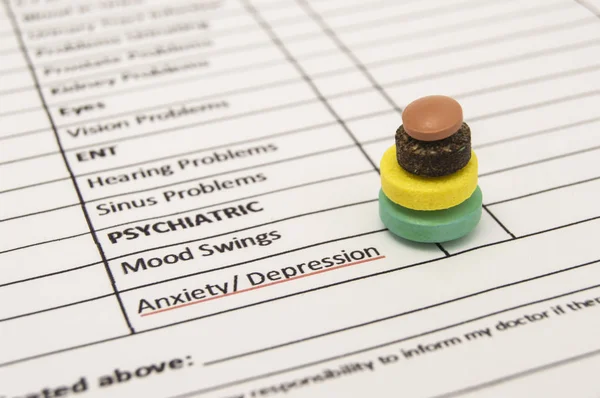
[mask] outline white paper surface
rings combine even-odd
[[[592,0],[463,1],[217,0],[164,2],[149,0],[48,1],[16,0],[2,4],[0,18],[0,397],[66,397],[455,397],[595,397],[600,391],[597,370],[600,364],[600,3]],[[451,95],[461,102],[479,160],[485,212],[477,229],[465,238],[438,246],[404,242],[387,232],[378,218],[379,158],[392,143],[403,106],[429,93]]]

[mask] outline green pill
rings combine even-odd
[[[482,211],[482,192],[478,186],[473,194],[466,200],[458,205],[448,209],[432,211],[421,211],[409,209],[390,201],[380,189],[379,196],[379,208],[380,218],[389,231],[398,236],[413,241],[427,243],[439,243],[457,239],[466,235],[474,229],[480,220]]]

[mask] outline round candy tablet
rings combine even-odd
[[[395,138],[396,142],[397,160],[400,166],[412,173],[420,176],[437,177],[448,175],[453,173],[461,169],[468,164],[471,156],[471,146],[470,127],[464,122],[458,132],[442,140],[434,141],[423,141],[417,140],[408,135],[402,126],[397,130]]]
[[[405,108],[402,114],[402,120],[404,128],[407,134],[417,140],[426,141],[435,141],[444,139],[452,135],[458,131],[463,122],[463,113],[460,104],[455,100],[446,96],[435,95],[423,97],[412,102]]]
[[[383,192],[391,201],[405,207],[415,210],[437,210],[446,209],[458,205],[470,197],[477,186],[478,164],[476,154],[471,150],[471,158],[466,166],[453,174],[441,177],[424,177],[413,174],[400,167],[396,159],[396,146],[392,145],[384,154],[380,162],[381,184]]]
[[[449,209],[434,211],[422,211],[412,210],[396,204],[389,200],[381,190],[379,194],[379,207],[380,217],[385,226],[394,234],[403,238],[413,241],[427,243],[436,243],[454,240],[466,235],[473,230],[480,220],[482,212],[482,193],[478,186],[473,194],[465,201],[458,205]]]

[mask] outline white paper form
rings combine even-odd
[[[11,0],[0,6],[0,397],[208,397],[231,398],[290,397],[597,397],[600,392],[600,145],[600,2],[593,0],[429,0],[425,1],[291,0],[215,0],[162,2],[155,0]],[[484,194],[484,212],[478,228],[466,238],[440,245],[416,244],[393,237],[378,219],[379,158],[392,143],[404,105],[429,93],[454,96],[462,105],[480,164],[479,184]]]

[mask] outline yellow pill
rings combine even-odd
[[[454,173],[443,177],[423,177],[410,173],[398,165],[395,146],[391,146],[382,157],[380,167],[382,189],[385,195],[393,202],[410,209],[417,210],[437,210],[448,209],[461,203],[470,197],[477,187],[478,167],[478,162],[474,152],[472,152],[471,158],[465,167]]]

